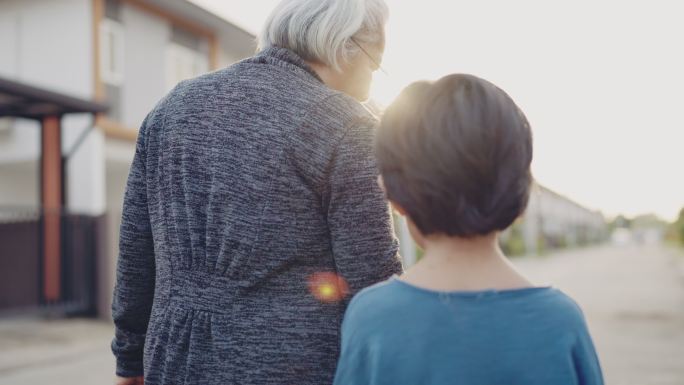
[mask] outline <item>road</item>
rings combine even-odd
[[[537,283],[548,283],[559,288],[574,298],[584,310],[604,371],[606,383],[612,385],[684,385],[684,253],[667,247],[657,245],[605,247],[564,252],[543,258],[527,258],[514,261],[519,268]]]

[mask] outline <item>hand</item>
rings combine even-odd
[[[116,380],[115,385],[144,385],[144,379],[143,375],[138,377],[116,377]]]

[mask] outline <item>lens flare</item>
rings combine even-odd
[[[310,276],[308,282],[309,289],[315,298],[324,303],[332,303],[342,301],[349,293],[349,287],[343,277],[331,272],[318,272],[320,273],[315,273]]]

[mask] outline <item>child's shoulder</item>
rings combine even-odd
[[[550,293],[550,303],[554,306],[558,308],[559,310],[563,310],[568,313],[576,314],[581,315],[582,313],[581,309],[578,303],[570,296],[561,290],[556,288],[551,288]]]
[[[570,296],[559,289],[555,288],[550,288],[547,292],[545,296],[537,299],[536,305],[541,307],[540,310],[549,318],[548,322],[555,320],[555,322],[574,329],[584,329],[586,321],[582,310],[579,304]]]
[[[353,297],[348,307],[345,318],[355,320],[359,317],[374,319],[379,315],[400,307],[406,304],[407,300],[405,296],[400,295],[396,281],[397,277],[393,277],[368,287],[362,290]]]
[[[348,307],[361,307],[372,306],[378,303],[386,303],[390,299],[394,298],[397,289],[395,286],[397,277],[394,276],[386,280],[365,288],[358,292],[352,299]]]

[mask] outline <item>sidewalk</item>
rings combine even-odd
[[[678,245],[673,245],[669,247],[669,251],[672,255],[672,259],[675,266],[679,271],[683,281],[684,279],[684,249]]]
[[[109,347],[113,334],[113,326],[108,322],[84,319],[54,320],[28,319],[2,319],[0,325],[0,385],[20,385],[39,384],[62,385],[109,385],[114,383],[114,359]]]
[[[595,342],[604,371],[607,385],[684,385],[684,276],[679,268],[684,257],[679,250],[663,245],[631,245],[622,247],[605,247],[567,251],[545,258],[529,258],[513,262],[536,283],[551,283],[570,295],[582,306]]]

